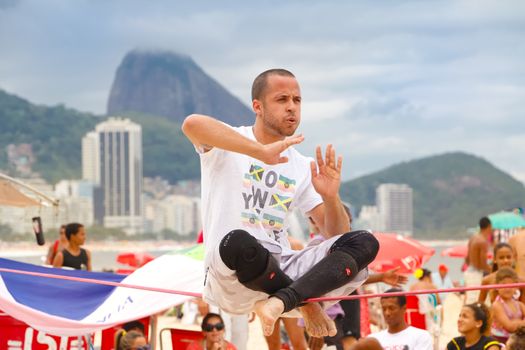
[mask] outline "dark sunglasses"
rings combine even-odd
[[[143,346],[142,346],[138,348],[135,349],[137,350],[148,350],[152,349],[150,347],[150,345],[145,345]]]
[[[207,324],[203,325],[202,330],[206,332],[210,332],[214,329],[216,329],[218,331],[219,331],[223,330],[225,326],[224,325],[223,323],[219,322],[220,323],[212,324]]]

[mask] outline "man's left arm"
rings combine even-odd
[[[311,162],[311,170],[312,184],[317,192],[321,195],[323,202],[312,210],[308,214],[320,229],[323,236],[327,238],[340,234],[348,232],[350,228],[349,218],[345,211],[339,195],[339,191],[341,179],[342,157],[336,158],[335,151],[332,145],[327,145],[326,154],[324,160],[319,145],[316,149],[316,162]]]

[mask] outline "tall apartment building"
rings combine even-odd
[[[82,140],[82,179],[87,180],[96,185],[100,185],[100,155],[99,138],[98,134],[94,130],[85,135]]]
[[[409,236],[413,234],[413,191],[407,184],[381,184],[376,190],[376,203],[381,221],[381,230],[388,232],[395,232],[400,234],[409,235]]]
[[[82,140],[83,172],[84,179],[89,180],[98,185],[95,190],[94,197],[95,221],[107,227],[117,227],[125,229],[130,235],[143,231],[143,209],[142,200],[143,170],[142,137],[141,126],[127,119],[117,118],[109,118],[108,120],[97,125],[95,131],[87,134]]]

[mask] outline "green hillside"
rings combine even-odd
[[[343,199],[352,203],[358,211],[362,205],[375,205],[376,187],[383,183],[404,183],[413,188],[414,212],[414,230],[416,236],[438,238],[464,236],[467,228],[476,226],[480,217],[503,209],[525,205],[525,188],[523,184],[495,167],[485,160],[475,156],[463,153],[449,153],[441,155],[434,156],[395,165],[376,173],[358,178],[344,183],[341,189]]]
[[[33,171],[38,172],[49,181],[54,182],[62,178],[81,178],[81,138],[97,124],[101,119],[89,114],[80,112],[60,106],[50,107],[35,105],[23,99],[0,90],[0,169],[11,170],[7,161],[6,147],[10,144],[16,144],[27,143],[32,145],[32,150],[36,158],[36,162],[33,167]]]
[[[89,131],[94,129],[96,124],[104,120],[102,117],[80,112],[60,106],[53,107],[39,106],[32,104],[28,101],[0,90],[0,169],[7,170],[13,175],[17,175],[8,163],[6,148],[9,144],[30,143],[36,160],[32,170],[39,173],[49,182],[54,183],[61,179],[72,179],[81,177],[81,139]],[[179,125],[160,117],[141,115],[130,115],[129,118],[142,125],[143,135],[144,176],[160,176],[173,183],[185,179],[194,179],[199,178],[199,160],[190,142],[183,136]]]

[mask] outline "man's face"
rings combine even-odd
[[[394,298],[381,298],[381,304],[382,310],[385,321],[389,327],[397,326],[400,323],[404,321],[404,317],[406,310],[406,306],[400,307],[397,298],[393,297]]]
[[[270,75],[267,79],[267,85],[263,92],[263,97],[259,100],[253,100],[253,106],[258,118],[262,118],[263,124],[266,132],[283,138],[294,134],[300,123],[301,111],[301,97],[299,85],[296,79],[288,76]]]

